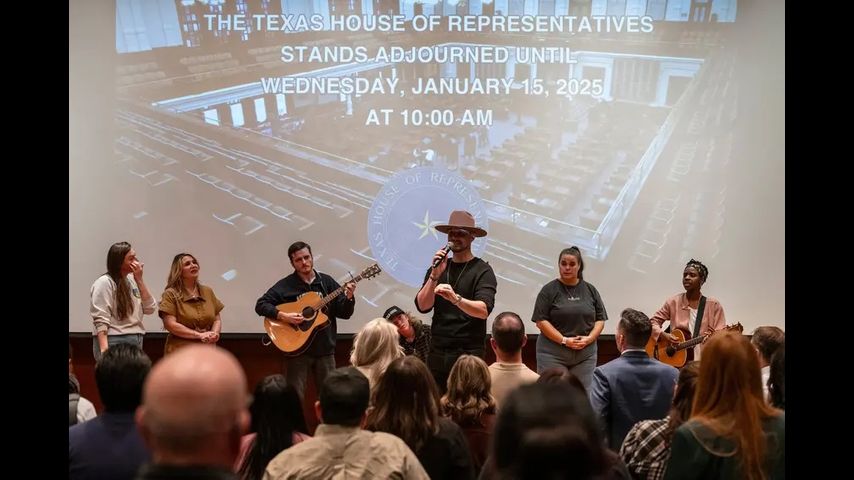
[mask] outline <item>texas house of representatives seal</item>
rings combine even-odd
[[[418,167],[401,171],[390,178],[375,197],[368,215],[368,239],[372,254],[383,270],[397,280],[412,287],[420,287],[433,254],[447,243],[447,237],[434,229],[435,225],[442,224],[453,210],[465,210],[473,214],[477,225],[488,229],[487,211],[474,186],[462,176],[443,168]],[[486,237],[475,240],[472,244],[472,253],[480,258],[486,246]]]

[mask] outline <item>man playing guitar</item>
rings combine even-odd
[[[277,305],[296,301],[303,294],[312,291],[324,296],[341,287],[330,275],[318,272],[314,269],[311,247],[304,242],[299,241],[292,244],[288,249],[290,262],[294,269],[293,273],[280,280],[257,300],[255,310],[258,315],[284,323],[299,325],[308,320],[299,312],[290,313],[277,310]],[[337,336],[337,318],[348,319],[353,315],[355,303],[355,282],[347,282],[344,287],[344,295],[340,295],[327,305],[325,313],[329,321],[329,326],[316,330],[316,334],[308,347],[298,355],[286,358],[285,365],[287,384],[294,386],[303,399],[308,372],[314,367],[315,384],[320,387],[329,372],[335,368],[334,353]]]

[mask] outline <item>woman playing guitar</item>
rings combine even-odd
[[[699,261],[691,259],[686,265],[683,271],[682,283],[686,293],[677,294],[667,299],[664,304],[651,318],[653,330],[649,343],[656,343],[661,335],[673,345],[679,341],[677,337],[669,333],[662,331],[662,324],[668,320],[670,324],[670,330],[679,329],[694,337],[724,328],[726,324],[724,310],[716,298],[702,296],[701,287],[706,281],[708,277],[708,268]],[[696,345],[694,352],[694,359],[698,360],[700,356],[701,345]]]

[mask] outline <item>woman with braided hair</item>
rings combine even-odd
[[[702,294],[701,287],[707,281],[709,273],[708,268],[700,261],[692,259],[685,266],[682,276],[682,282],[685,292],[673,296],[667,299],[664,304],[651,318],[653,330],[651,338],[655,341],[662,335],[673,343],[677,342],[677,338],[671,334],[662,331],[663,322],[669,322],[670,330],[678,328],[688,332],[692,338],[704,334],[724,328],[726,321],[724,311],[718,300],[712,297],[707,297]],[[699,361],[702,345],[697,345],[694,349],[694,359]]]

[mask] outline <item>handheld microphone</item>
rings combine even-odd
[[[440,263],[447,257],[447,255],[450,251],[454,245],[453,242],[448,242],[445,247],[442,248],[443,253],[440,257],[435,260],[432,265],[432,268],[437,268]]]

